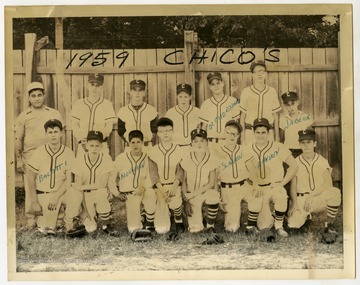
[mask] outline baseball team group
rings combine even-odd
[[[58,111],[45,105],[45,89],[41,82],[31,82],[27,88],[29,107],[20,114],[15,122],[15,151],[16,171],[24,174],[25,200],[25,212],[28,228],[46,236],[63,235],[70,237],[101,232],[107,235],[116,236],[120,234],[119,226],[112,217],[112,203],[115,198],[125,202],[127,228],[130,234],[140,230],[148,231],[154,236],[161,234],[177,235],[185,231],[192,233],[201,232],[216,233],[216,229],[223,226],[226,232],[237,233],[240,228],[240,215],[245,212],[244,232],[248,235],[259,235],[261,231],[271,229],[278,238],[286,238],[292,230],[300,229],[310,223],[313,214],[327,211],[322,232],[338,236],[334,224],[341,202],[341,191],[333,186],[330,166],[327,160],[316,152],[317,140],[311,116],[299,110],[299,95],[292,91],[279,95],[273,87],[267,85],[267,68],[264,61],[253,61],[250,67],[253,83],[242,90],[239,98],[224,94],[224,82],[220,72],[211,72],[206,77],[212,94],[198,108],[191,103],[195,101],[192,85],[184,83],[176,86],[176,105],[167,110],[166,115],[160,118],[156,109],[146,102],[146,82],[134,78],[129,84],[129,104],[121,107],[116,116],[112,102],[103,97],[104,76],[100,74],[88,74],[87,96],[74,102],[71,111],[71,128],[78,144],[76,154],[62,142],[64,131],[64,120]],[[115,124],[125,149],[113,161],[109,153],[110,144],[108,138]],[[224,212],[224,225],[215,226],[219,209]],[[62,207],[64,212],[59,220],[59,211]],[[241,209],[246,204],[247,212]]]

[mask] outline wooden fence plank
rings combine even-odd
[[[326,84],[327,104],[326,108],[327,112],[327,116],[330,118],[339,118],[340,114],[341,98],[341,96],[339,96],[339,91],[338,74],[337,72],[329,71],[330,72],[326,72]],[[332,64],[337,63],[338,59],[337,57],[338,53],[337,49],[333,49],[327,48],[326,50],[325,48],[326,56],[326,63],[328,64]]]
[[[333,169],[332,173],[332,177],[334,181],[338,181],[342,180],[341,169],[342,162],[341,153],[341,134],[340,136],[341,131],[340,131],[339,127],[335,126],[336,127],[328,127],[328,156],[329,162],[331,166]]]
[[[177,85],[176,78],[176,73],[167,73],[166,78],[166,92],[162,95],[165,96],[166,96],[167,101],[166,110],[167,110],[175,106],[176,104],[176,83]],[[168,54],[171,52],[173,52],[177,50],[175,49],[166,49],[165,51],[167,55]],[[174,61],[176,62],[176,57],[175,55]]]
[[[163,117],[165,114],[167,110],[167,105],[166,90],[167,84],[166,77],[166,73],[159,73],[158,76],[158,101],[157,108],[159,115],[159,117]],[[161,65],[165,65],[165,63],[163,59],[166,54],[166,50],[164,49],[158,49],[157,52],[157,64],[161,66]]]
[[[298,72],[291,72],[293,73],[289,73],[289,90],[293,91],[299,94],[301,93],[301,86],[300,73]],[[299,48],[292,48],[288,49],[288,54],[289,60],[288,64],[291,65],[296,65],[300,64],[300,52]]]
[[[312,72],[302,72],[300,76],[301,84],[301,92],[299,95],[298,93],[301,104],[300,107],[302,111],[312,116],[314,115],[313,98],[314,94],[313,89],[313,76]],[[301,64],[312,64],[313,60],[312,48],[301,48],[300,51],[300,60]]]
[[[285,93],[285,92],[289,91],[289,74],[284,72],[279,72],[278,75],[279,83],[277,91],[278,91],[279,97],[280,103],[281,101],[281,97],[280,99],[281,94]],[[279,63],[284,64],[288,64],[289,57],[287,49],[280,49],[279,58]]]
[[[158,100],[158,90],[157,81],[158,83],[157,77],[158,77],[156,73],[149,73],[148,76],[148,87],[147,89],[148,103],[156,108],[157,108]],[[150,67],[151,66],[155,65],[157,61],[157,56],[156,49],[148,49],[147,52],[147,63]]]

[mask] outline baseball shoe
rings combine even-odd
[[[147,226],[146,229],[150,231],[153,236],[155,236],[157,233],[155,229],[155,227],[151,226]]]
[[[86,230],[84,225],[78,225],[74,224],[73,228],[70,229],[65,232],[65,236],[68,237],[73,238],[77,237],[81,237],[85,235],[86,234]]]
[[[45,229],[44,229],[40,227],[38,227],[35,232],[36,234],[46,236],[55,236],[55,233],[54,229],[53,229],[49,227],[45,227]]]
[[[283,227],[276,229],[276,232],[278,236],[283,237],[288,237],[288,233],[285,231]]]
[[[214,227],[212,226],[210,226],[206,228],[205,231],[207,233],[216,233],[216,231]]]
[[[174,224],[176,225],[176,231],[177,233],[181,233],[185,232],[185,227],[183,223],[178,223]]]
[[[328,233],[332,234],[337,235],[338,233],[335,229],[334,225],[332,223],[328,223],[324,230],[324,233]]]
[[[116,230],[113,225],[109,224],[104,228],[101,230],[106,234],[110,236],[119,236],[120,232],[119,234],[119,231]]]
[[[245,234],[249,236],[259,235],[260,231],[259,230],[256,226],[247,226],[245,230]]]

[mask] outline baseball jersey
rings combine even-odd
[[[229,183],[233,183],[241,181],[248,178],[249,174],[245,164],[245,162],[248,158],[248,153],[245,151],[243,146],[237,145],[235,146],[234,150],[231,150],[224,145],[220,145],[216,153],[217,157],[219,160],[219,176],[222,182]]]
[[[239,119],[240,114],[239,103],[239,99],[225,95],[219,102],[212,97],[204,101],[201,106],[200,111],[200,120],[207,124],[207,133],[209,138],[224,138],[225,124],[230,120],[235,120]]]
[[[129,132],[133,130],[141,130],[144,136],[144,141],[150,141],[152,137],[152,134],[150,126],[150,122],[156,118],[158,114],[154,107],[144,102],[142,106],[137,110],[130,104],[129,104],[124,107],[120,108],[120,109],[117,115],[121,121],[125,122],[126,131],[123,136],[127,139]]]
[[[300,149],[299,143],[298,140],[298,132],[302,130],[306,130],[313,122],[313,118],[312,120],[311,116],[306,114],[301,111],[299,111],[298,115],[294,117],[286,113],[282,115],[281,115],[279,123],[279,128],[283,130],[284,130],[284,135],[285,139],[284,144],[290,149]]]
[[[188,109],[184,112],[178,105],[172,108],[167,111],[166,116],[173,121],[174,125],[174,132],[173,139],[175,143],[183,145],[191,143],[191,139],[190,134],[192,130],[196,129],[199,122],[200,113],[200,109],[191,105],[190,105]]]
[[[256,145],[256,142],[247,147],[246,151],[249,153],[250,158],[246,161],[246,165],[248,169],[251,180],[256,184],[265,184],[282,181],[284,175],[284,171],[283,164],[291,153],[288,148],[287,148],[281,143],[273,141],[268,141],[267,145],[263,149],[259,149]]]
[[[45,145],[48,141],[44,127],[44,125],[48,120],[53,119],[58,119],[64,125],[63,119],[61,115],[57,110],[44,106],[40,109],[36,109],[31,106],[28,108],[19,115],[15,122],[15,132],[21,132],[24,134],[23,143],[23,155],[28,158],[32,152],[39,147]]]
[[[255,119],[260,118],[264,118],[268,119],[269,123],[272,124],[274,120],[273,113],[277,113],[282,109],[279,102],[278,95],[275,89],[267,85],[265,87],[262,91],[255,88],[256,86],[252,85],[243,89],[240,99],[241,98],[239,107],[242,112],[246,113],[245,123],[252,125]]]
[[[209,182],[209,173],[213,170],[218,168],[219,164],[216,158],[212,156],[208,151],[200,162],[197,160],[193,151],[192,151],[186,155],[180,164],[182,168],[186,171],[187,179],[188,190],[192,192],[192,191],[196,191],[201,189],[205,185]]]
[[[119,175],[119,186],[121,192],[130,192],[135,190],[139,188],[140,186],[145,187],[147,186],[146,183],[149,176],[148,155],[144,153],[136,160],[132,155],[130,151],[126,151],[118,156],[115,160],[114,164],[117,171]]]
[[[75,160],[74,166],[72,172],[76,175],[82,177],[83,183],[84,185],[89,184],[95,184],[100,177],[109,173],[115,170],[113,162],[108,154],[100,153],[97,159],[94,163],[91,163],[88,153],[83,154],[85,155],[78,156]],[[101,189],[106,187],[105,184]]]
[[[64,145],[61,145],[59,149],[55,153],[51,150],[48,144],[45,145],[40,147],[35,150],[28,163],[30,169],[37,174],[36,179],[36,189],[45,192],[54,192],[58,190],[66,179],[66,171],[71,171],[74,159],[74,152]]]
[[[324,179],[323,174],[325,170],[329,170],[331,172],[331,168],[328,162],[325,158],[320,155],[315,153],[313,160],[310,163],[303,158],[303,154],[299,156],[295,159],[299,166],[298,170],[296,174],[297,180],[297,192],[302,193],[311,192],[324,183]]]
[[[77,141],[87,137],[88,132],[91,130],[99,131],[103,133],[104,137],[107,137],[109,134],[105,127],[106,123],[110,122],[114,123],[116,119],[115,112],[112,103],[108,100],[101,97],[95,103],[91,103],[87,98],[80,99],[75,102],[72,108],[71,115],[72,119],[79,122],[80,130],[79,134],[75,134]]]
[[[173,183],[177,177],[176,178],[176,173],[178,165],[182,159],[188,148],[183,148],[178,145],[173,144],[169,150],[166,150],[161,143],[159,143],[151,148],[149,152],[149,158],[157,164],[160,183]]]

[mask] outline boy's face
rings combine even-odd
[[[99,155],[102,150],[102,143],[100,141],[96,140],[89,140],[88,139],[87,144],[88,153],[92,155]]]
[[[210,90],[212,91],[213,95],[219,95],[223,94],[224,86],[224,82],[220,80],[216,79],[213,79],[210,83]]]
[[[29,96],[29,101],[32,107],[37,109],[42,107],[44,103],[45,99],[45,96],[43,91],[38,89],[36,90],[34,90],[30,91]]]
[[[185,107],[190,105],[191,97],[187,92],[183,91],[182,91],[178,93],[177,96],[178,105]]]
[[[253,75],[253,82],[256,83],[262,83],[266,80],[267,76],[267,72],[265,68],[263,66],[257,65],[253,70],[252,77]]]
[[[201,137],[197,136],[192,140],[192,146],[195,151],[204,152],[206,151],[207,147],[207,140]]]
[[[130,142],[131,153],[132,151],[134,154],[138,154],[142,152],[143,142],[140,138],[134,137],[136,138],[133,138]]]
[[[226,141],[231,143],[232,144],[236,144],[240,134],[239,133],[237,128],[233,126],[227,126],[225,129],[225,139]]]
[[[46,131],[47,139],[48,137],[48,142],[53,145],[55,145],[61,142],[62,134],[62,132],[59,127],[55,126],[54,128],[48,127]]]
[[[135,104],[139,104],[143,103],[143,102],[145,95],[145,90],[142,88],[138,86],[134,86],[136,87],[132,87],[130,91],[130,99],[131,103]]]
[[[317,141],[311,140],[301,140],[300,142],[299,140],[300,147],[302,150],[304,154],[309,153],[313,153],[317,143],[315,142]]]
[[[298,110],[298,105],[299,105],[298,101],[295,101],[291,100],[284,104],[285,107],[289,114],[292,115],[296,114]]]
[[[158,126],[158,129],[157,134],[161,142],[170,142],[172,141],[173,127],[169,125],[167,126]]]
[[[88,82],[88,83],[87,87],[88,85],[89,95],[91,97],[100,97],[101,95],[102,89],[102,85],[98,84],[100,83],[94,82]]]
[[[268,142],[269,130],[264,126],[258,126],[260,127],[256,127],[255,131],[254,129],[254,134],[256,142],[256,143],[261,144],[266,144]]]

